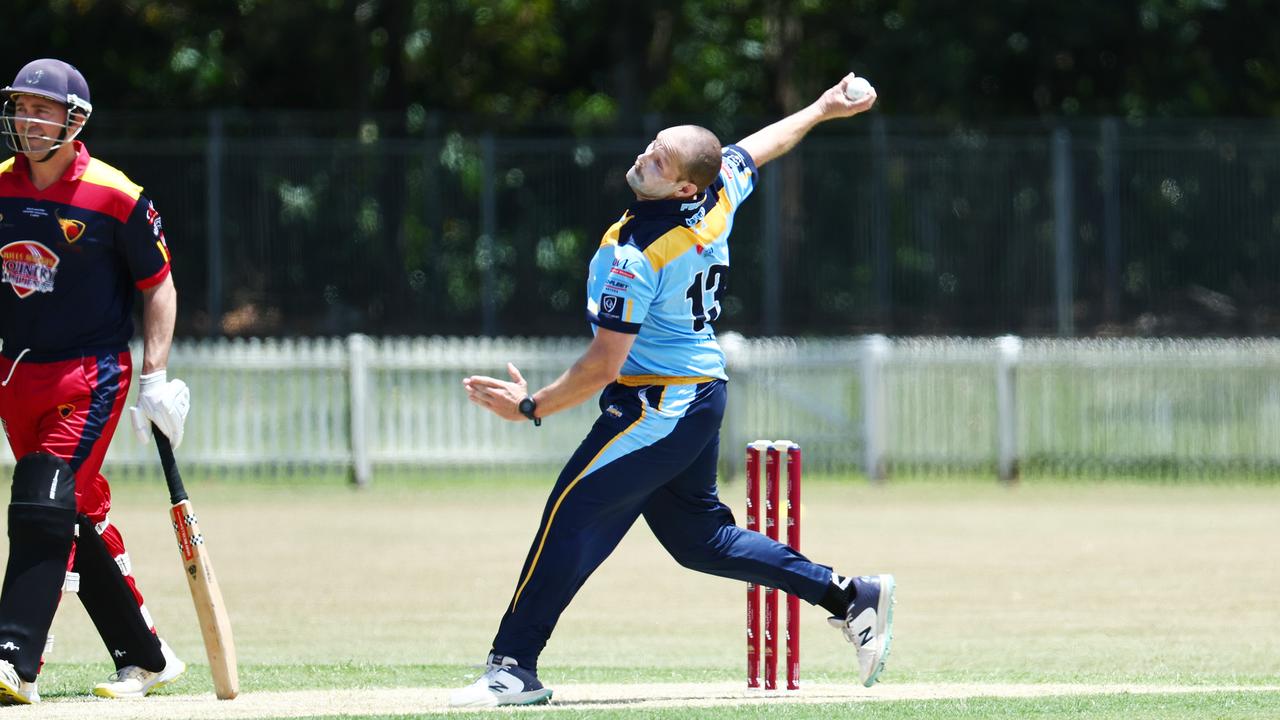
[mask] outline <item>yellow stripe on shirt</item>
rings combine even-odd
[[[133,182],[121,171],[95,158],[90,160],[81,178],[85,182],[111,188],[124,194],[136,202],[142,193],[142,187]]]
[[[633,387],[656,385],[682,385],[699,384],[715,380],[715,378],[704,376],[670,376],[648,375],[630,375],[619,377],[616,382],[622,385]]]
[[[621,228],[633,217],[628,213],[624,213],[623,217],[608,228],[602,238],[601,247],[609,245],[617,245],[620,237]]]
[[[660,270],[668,264],[695,247],[707,247],[724,233],[730,214],[731,204],[723,187],[718,192],[716,204],[694,228],[676,227],[666,232],[644,250],[644,254],[655,271]]]

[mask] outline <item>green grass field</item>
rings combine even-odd
[[[603,701],[521,712],[526,715],[646,718],[829,717],[1052,718],[1274,717],[1280,713],[1280,562],[1280,487],[1030,482],[1011,489],[974,481],[896,481],[880,489],[852,480],[809,478],[805,487],[804,551],[844,572],[894,572],[899,584],[893,656],[880,684],[857,701],[794,703],[773,700],[701,706],[698,686],[713,690],[744,679],[744,586],[678,568],[639,523],[571,605],[541,661],[540,674],[549,687],[589,684],[694,683],[667,707],[635,707],[631,700]],[[349,708],[336,701],[257,715],[231,714],[238,703],[279,691],[450,688],[473,680],[510,593],[551,479],[448,478],[438,472],[357,491],[336,484],[266,486],[193,475],[188,481],[233,618],[241,666],[242,699],[217,706],[224,717],[432,717],[439,707]],[[137,574],[160,631],[186,660],[203,663],[203,650],[166,518],[164,485],[158,480],[120,483],[111,518],[125,533]],[[30,715],[102,717],[109,703],[86,710],[81,697],[112,668],[78,601],[66,598],[53,628],[58,642],[40,679],[45,702]],[[855,685],[852,649],[826,625],[823,612],[809,607],[803,617],[803,681],[815,686]],[[198,666],[156,699],[130,705],[136,717],[151,703],[211,691],[206,668]],[[947,688],[961,684],[977,688],[964,697],[899,697],[911,688]],[[1057,694],[1056,683],[1079,689],[1125,685],[1158,693]],[[1045,697],[984,697],[1005,686],[1044,686]],[[721,492],[740,509],[742,484],[730,484]]]

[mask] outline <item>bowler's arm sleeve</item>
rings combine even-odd
[[[720,185],[724,189],[734,211],[754,189],[758,175],[756,164],[748,152],[737,145],[730,145],[722,148],[722,166],[718,177],[713,186],[713,191],[718,191]]]
[[[587,314],[588,321],[600,327],[619,332],[637,335],[655,297],[658,276],[644,255],[630,245],[605,244],[601,246],[592,262],[588,281]]]

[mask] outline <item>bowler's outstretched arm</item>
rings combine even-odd
[[[856,102],[849,99],[845,94],[845,86],[856,76],[851,73],[834,86],[828,89],[814,102],[801,110],[758,131],[736,143],[748,152],[758,167],[789,152],[811,129],[821,122],[836,118],[852,116],[870,109],[876,101],[877,96],[874,90]]]

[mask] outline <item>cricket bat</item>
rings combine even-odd
[[[236,654],[229,620],[218,582],[192,505],[183,484],[169,439],[153,425],[152,429],[170,494],[172,523],[204,643],[217,698],[224,700],[236,698],[239,690]]]

